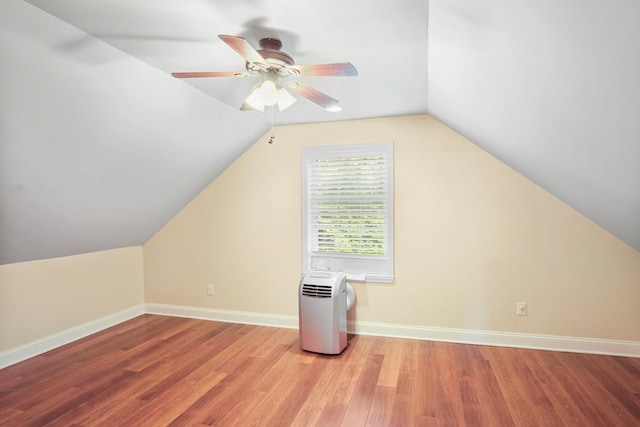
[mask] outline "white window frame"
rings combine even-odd
[[[303,147],[302,152],[302,220],[303,272],[318,270],[340,271],[346,273],[348,280],[384,283],[392,283],[394,279],[393,236],[393,210],[394,205],[393,192],[393,143],[388,141],[383,143],[372,143]],[[319,249],[318,237],[314,235],[316,222],[313,216],[313,209],[311,199],[313,175],[313,171],[319,160],[351,158],[363,158],[379,157],[383,160],[386,171],[384,175],[384,194],[372,196],[376,201],[383,201],[384,233],[383,254],[376,255],[354,254],[322,253]]]

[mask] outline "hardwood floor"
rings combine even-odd
[[[464,426],[557,426],[565,425],[640,426],[640,359],[431,342],[363,336],[350,337],[348,348],[339,356],[318,355],[300,351],[297,330],[272,328],[150,315],[145,315],[0,371],[0,426],[93,426],[97,425],[156,426],[172,425],[357,426]]]

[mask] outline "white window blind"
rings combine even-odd
[[[347,272],[350,277],[370,281],[391,282],[393,278],[393,170],[393,143],[339,146],[309,147],[303,149],[303,270],[330,270]]]

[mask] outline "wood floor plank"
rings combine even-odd
[[[282,381],[286,381],[290,386],[290,391],[282,393],[282,399],[280,399],[272,405],[271,410],[266,413],[252,413],[254,420],[263,420],[266,425],[291,425],[296,416],[302,407],[321,377],[323,372],[322,364],[320,359],[318,363],[309,364],[301,362],[296,362],[302,367],[298,372],[288,370],[291,374],[289,382],[286,378],[282,378]]]
[[[576,355],[568,353],[554,353],[547,355],[549,359],[559,361],[552,366],[553,375],[564,385],[570,398],[576,405],[583,416],[588,422],[600,425],[620,425],[617,414],[612,414],[607,411],[605,402],[609,399],[602,399],[603,394],[601,389],[593,390],[587,385],[589,373],[576,365],[574,360],[575,356],[582,357],[588,357],[591,355]]]
[[[129,425],[142,426],[167,425],[176,419],[198,400],[205,393],[210,390],[221,381],[225,378],[227,374],[212,372],[197,380],[184,380],[169,388],[155,399],[148,401],[135,412],[122,420],[123,424]]]
[[[369,416],[369,411],[372,404],[384,356],[379,354],[370,354],[363,362],[364,365],[351,398],[349,401],[347,409],[343,419],[342,424],[348,426],[356,426],[360,425],[364,426]]]
[[[351,378],[352,372],[348,371],[349,366],[346,362],[349,353],[346,352],[336,356],[326,356],[316,355],[318,369],[322,370],[322,374],[313,388],[292,422],[292,426],[306,426],[315,425],[320,422],[323,412],[328,403],[339,400],[336,394],[341,393],[339,384],[346,378]],[[345,410],[341,410],[341,417]]]
[[[340,355],[320,355],[300,350],[297,330],[272,328],[150,315],[144,315],[0,371],[0,426],[98,426],[105,425],[166,426],[222,425],[227,426],[465,426],[523,426],[576,425],[640,426],[640,359],[360,336],[350,336],[348,348]]]
[[[185,411],[186,416],[192,416],[195,421],[205,424],[218,424],[229,413],[236,413],[240,407],[256,404],[246,392],[254,381],[270,369],[286,352],[286,346],[274,348],[270,356],[262,358],[248,357],[232,371],[227,373],[226,377],[203,395],[200,399]]]
[[[356,388],[358,384],[358,380],[362,374],[366,364],[363,363],[371,352],[371,348],[380,340],[374,337],[368,337],[364,340],[363,337],[355,337],[350,341],[355,344],[351,348],[347,348],[346,357],[341,360],[346,365],[344,368],[345,374],[336,379],[335,386],[336,386],[333,398],[333,402],[340,403],[347,405],[351,400]]]
[[[32,406],[27,410],[22,411],[21,414],[13,418],[7,425],[16,426],[42,426],[51,423],[57,418],[71,409],[76,405],[75,397],[80,393],[78,389],[72,387],[47,397]]]
[[[561,420],[564,425],[581,426],[589,424],[589,420],[581,410],[572,397],[572,390],[564,383],[557,380],[553,370],[558,369],[563,369],[557,360],[550,355],[544,352],[526,352],[526,359],[532,370],[535,374],[537,383],[549,398],[553,407],[550,416],[554,416]]]
[[[390,417],[391,421],[391,425],[414,425],[414,418],[415,414],[413,410],[414,403],[414,399],[416,395],[417,385],[416,379],[419,366],[419,355],[417,349],[419,343],[416,341],[403,340],[397,343],[400,345],[402,354],[400,367],[394,400]]]
[[[396,345],[390,340],[381,340],[383,345],[382,353],[384,357],[379,376],[377,385],[383,387],[396,387],[400,370],[401,358],[401,354],[400,347]]]
[[[502,348],[496,348],[485,352],[486,356],[497,381],[496,385],[508,408],[510,413],[514,415],[514,421],[516,425],[557,425],[560,420],[553,416],[553,405],[525,359],[526,352],[517,349],[517,358],[509,357],[509,352],[504,352]]]
[[[347,404],[332,403],[328,403],[323,410],[317,422],[316,426],[321,427],[326,427],[341,426],[344,415],[347,409]]]
[[[435,363],[432,367],[437,374],[438,403],[433,412],[433,418],[444,425],[464,425],[463,416],[463,404],[458,383],[463,376],[463,370],[461,365],[457,361],[456,355],[461,349],[460,344],[440,343],[435,347]]]
[[[610,358],[597,358],[590,355],[580,355],[584,357],[574,357],[574,362],[587,372],[588,384],[592,393],[597,395],[608,394],[616,398],[604,401],[608,412],[613,412],[617,414],[621,425],[629,424],[635,419],[640,418],[640,406],[637,400],[637,394],[634,398],[634,392],[638,390],[637,384],[640,380],[639,378],[630,377],[628,382],[626,382],[621,385],[616,382],[616,373],[613,369],[616,365],[611,362]]]
[[[419,367],[416,377],[417,384],[415,397],[412,401],[413,405],[412,411],[416,417],[420,417],[420,424],[429,425],[445,424],[441,420],[447,418],[442,416],[443,408],[446,408],[446,402],[442,395],[439,385],[440,370],[437,363],[436,352],[437,347],[436,343],[425,341],[421,341],[419,348]]]
[[[15,420],[24,412],[19,410],[11,408],[4,408],[0,409],[0,421],[4,424],[11,423],[15,423]]]

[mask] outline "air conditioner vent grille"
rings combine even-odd
[[[303,284],[302,295],[315,298],[330,298],[332,295],[332,286],[325,285],[307,284]]]

